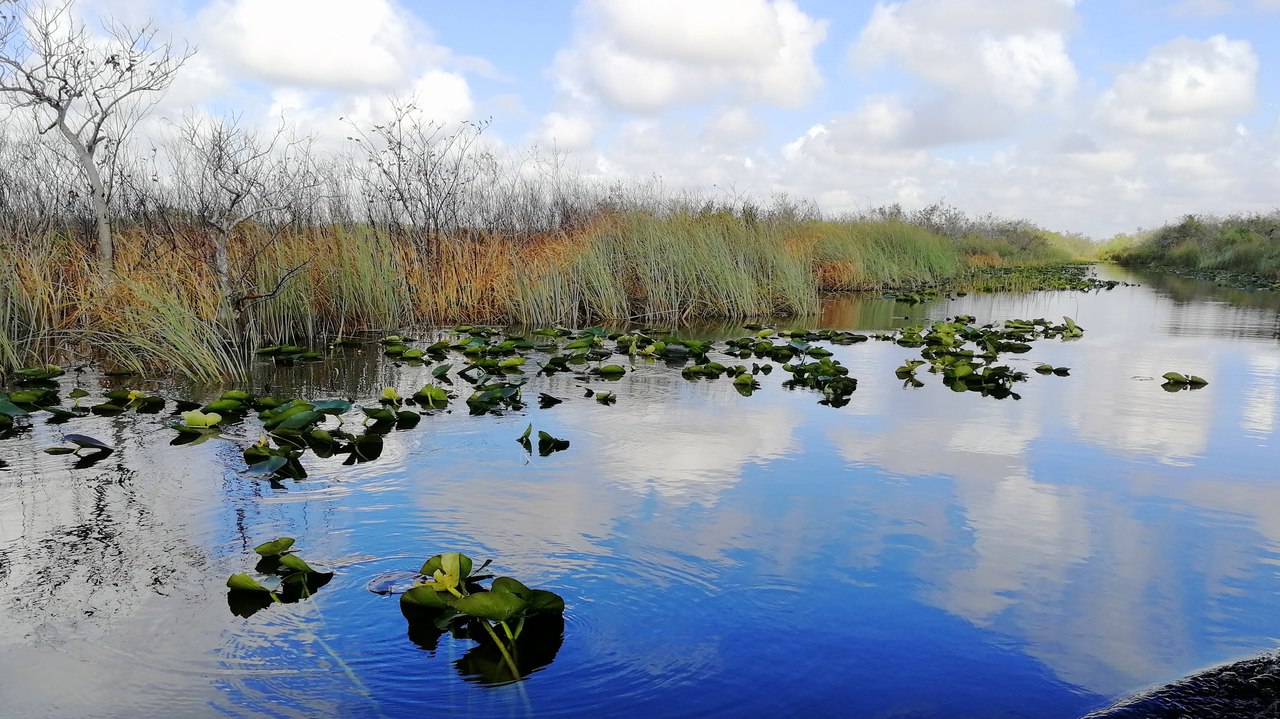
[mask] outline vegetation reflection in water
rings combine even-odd
[[[975,429],[981,424],[984,430],[1000,432],[1000,423],[991,423],[991,417],[1011,415],[1010,422],[1018,422],[1028,407],[1043,407],[1047,399],[1056,402],[1082,391],[1088,385],[1108,377],[1115,380],[1133,380],[1134,373],[1157,377],[1157,380],[1146,383],[1128,382],[1131,394],[1145,394],[1150,407],[1170,406],[1169,402],[1178,402],[1179,407],[1216,400],[1237,385],[1231,363],[1201,363],[1195,353],[1164,352],[1146,352],[1134,365],[1126,365],[1118,372],[1103,372],[1103,367],[1110,366],[1110,359],[1101,365],[1087,355],[1095,350],[1094,345],[1106,344],[1107,335],[1098,336],[1096,330],[1106,330],[1107,322],[1086,306],[1079,312],[1072,306],[1073,298],[1044,304],[1041,310],[1052,316],[1073,315],[1082,319],[1082,324],[1089,327],[1083,343],[1065,344],[1062,347],[1048,347],[1037,337],[1037,342],[1030,342],[1030,351],[1023,357],[1012,351],[998,355],[997,365],[1008,365],[1026,371],[1028,376],[1025,384],[1014,385],[1030,401],[1021,403],[989,403],[969,392],[971,398],[953,397],[939,386],[946,386],[946,375],[928,371],[934,365],[921,357],[925,351],[934,352],[927,342],[919,347],[905,347],[915,342],[914,334],[927,338],[938,325],[955,325],[956,310],[979,317],[1035,316],[1036,308],[1027,310],[1013,302],[988,306],[982,302],[959,302],[949,309],[940,302],[930,307],[923,317],[910,310],[896,310],[912,317],[899,321],[899,328],[864,329],[861,333],[829,333],[830,338],[803,339],[809,330],[785,328],[785,321],[778,328],[753,328],[747,333],[739,333],[731,340],[718,339],[716,343],[699,338],[695,342],[708,342],[707,365],[721,365],[727,370],[719,372],[718,380],[711,376],[695,376],[683,382],[681,375],[696,363],[698,358],[688,357],[679,363],[654,356],[651,366],[639,352],[633,362],[614,351],[611,356],[568,365],[568,371],[558,372],[556,381],[548,381],[545,375],[539,375],[539,366],[548,362],[550,357],[562,356],[564,344],[587,338],[581,331],[571,331],[554,342],[556,348],[528,330],[524,336],[541,347],[520,352],[499,359],[510,359],[517,356],[526,356],[519,375],[502,373],[502,380],[513,384],[528,380],[520,389],[520,401],[528,405],[516,413],[502,407],[470,419],[463,407],[470,411],[464,400],[477,389],[464,381],[453,368],[444,373],[454,384],[445,383],[430,375],[430,370],[451,362],[457,369],[471,365],[470,359],[451,348],[445,353],[445,363],[434,359],[422,362],[420,370],[407,370],[412,367],[406,360],[392,361],[399,362],[403,368],[391,368],[389,362],[375,362],[384,354],[382,346],[373,341],[351,348],[351,355],[364,369],[360,386],[346,385],[356,389],[344,389],[344,385],[334,384],[340,372],[344,374],[362,371],[360,367],[352,368],[342,358],[347,349],[325,354],[335,360],[329,363],[330,372],[322,365],[304,369],[300,364],[286,367],[275,376],[263,379],[274,384],[265,384],[263,380],[250,385],[262,395],[274,394],[281,401],[276,408],[293,401],[290,398],[306,399],[319,409],[327,402],[334,402],[333,415],[326,415],[313,429],[328,430],[336,428],[354,435],[364,434],[365,429],[377,422],[362,411],[362,407],[371,409],[387,409],[395,416],[397,412],[410,411],[421,418],[420,426],[402,431],[393,426],[383,436],[388,452],[378,462],[390,463],[403,462],[406,457],[404,446],[413,446],[416,457],[406,466],[422,466],[422,472],[430,473],[433,466],[435,470],[452,473],[442,454],[434,463],[431,458],[436,450],[433,434],[421,427],[445,427],[419,412],[447,413],[451,408],[456,416],[449,420],[454,429],[462,429],[461,444],[464,446],[460,458],[468,451],[467,446],[480,446],[480,455],[499,454],[505,444],[508,448],[528,427],[529,433],[525,437],[533,445],[538,437],[538,431],[548,431],[548,434],[574,440],[564,456],[568,461],[553,458],[551,462],[540,462],[536,455],[529,462],[535,466],[521,478],[511,477],[516,482],[511,495],[516,496],[518,505],[537,486],[536,494],[548,494],[542,489],[544,478],[567,470],[571,465],[586,461],[596,467],[596,462],[603,461],[612,467],[614,455],[598,456],[604,437],[627,426],[626,417],[643,412],[645,416],[655,416],[662,405],[660,397],[642,389],[639,384],[662,376],[661,386],[690,397],[707,397],[714,392],[714,397],[725,398],[723,408],[729,412],[748,412],[779,401],[795,407],[791,398],[777,397],[781,384],[795,377],[782,370],[781,365],[791,365],[791,363],[818,363],[819,356],[793,357],[784,362],[771,357],[756,357],[754,353],[748,359],[737,356],[742,349],[767,341],[773,348],[793,342],[807,342],[822,350],[834,352],[832,358],[838,358],[850,370],[850,376],[859,376],[859,388],[851,394],[851,407],[847,412],[835,412],[828,408],[806,408],[806,416],[814,418],[811,427],[823,427],[823,431],[849,431],[849,435],[863,435],[863,440],[874,444],[887,444],[886,438],[873,431],[872,420],[866,414],[890,398],[900,406],[919,407],[928,403],[928,406],[973,408]],[[238,477],[236,473],[223,473],[223,485],[253,503],[253,507],[261,507],[262,512],[251,511],[250,521],[243,524],[245,534],[256,541],[288,533],[300,537],[302,552],[309,562],[315,553],[317,559],[323,557],[337,574],[337,579],[310,599],[301,599],[299,606],[279,606],[272,603],[251,622],[227,623],[227,635],[246,642],[263,642],[254,646],[279,646],[282,652],[293,651],[291,642],[279,641],[278,628],[307,619],[307,625],[325,613],[327,622],[352,642],[352,647],[336,644],[334,632],[319,631],[325,641],[334,642],[333,646],[343,655],[343,659],[352,661],[353,669],[364,679],[386,678],[388,684],[394,679],[394,668],[372,669],[373,658],[364,659],[356,647],[364,633],[366,619],[357,614],[376,608],[376,614],[391,615],[387,637],[392,642],[399,642],[399,657],[420,656],[418,667],[438,663],[444,678],[457,684],[452,668],[463,645],[472,645],[467,649],[488,650],[490,663],[496,671],[487,677],[481,676],[480,669],[458,669],[469,678],[490,684],[511,681],[512,673],[492,640],[486,640],[484,629],[475,628],[475,636],[467,636],[467,632],[441,631],[433,623],[406,623],[406,619],[396,616],[391,603],[361,605],[359,600],[348,599],[348,595],[365,593],[351,591],[364,584],[375,573],[386,569],[417,569],[422,559],[412,560],[411,567],[403,567],[406,563],[396,557],[406,547],[425,546],[427,549],[461,548],[473,557],[493,557],[498,560],[507,559],[517,577],[530,576],[532,586],[546,586],[559,591],[571,601],[570,612],[564,616],[571,631],[549,633],[549,644],[527,652],[527,646],[522,647],[520,655],[514,656],[521,677],[531,677],[535,680],[526,685],[528,691],[536,693],[557,691],[574,681],[564,681],[564,672],[571,669],[577,674],[580,665],[574,663],[584,654],[599,660],[595,651],[589,651],[587,646],[590,635],[600,635],[602,625],[597,610],[588,605],[590,600],[610,601],[598,585],[591,585],[590,580],[580,580],[571,573],[561,577],[548,576],[549,572],[536,569],[541,562],[532,562],[518,553],[518,547],[505,539],[496,540],[494,545],[484,540],[484,536],[497,536],[504,531],[485,522],[475,522],[475,526],[465,532],[454,532],[446,530],[437,537],[430,534],[444,527],[436,527],[434,522],[415,522],[411,517],[403,527],[415,527],[429,532],[417,537],[383,541],[367,535],[364,541],[352,543],[357,553],[364,550],[370,557],[381,557],[378,565],[366,574],[350,569],[349,558],[344,558],[345,551],[325,545],[318,535],[314,521],[310,527],[298,526],[298,518],[279,512],[292,503],[301,509],[302,504],[313,503],[315,492],[340,489],[338,496],[345,496],[340,491],[356,491],[356,481],[343,488],[343,468],[337,467],[344,455],[337,454],[338,462],[311,461],[316,455],[309,446],[300,450],[301,462],[315,479],[297,487],[292,496],[269,492],[266,482],[250,482],[250,476],[244,476],[244,468],[253,466],[238,455],[266,435],[266,444],[272,449],[282,449],[270,432],[261,427],[266,422],[258,417],[265,409],[250,408],[241,417],[223,416],[213,427],[219,433],[210,435],[211,444],[198,453],[184,449],[170,449],[170,457],[193,457],[196,454],[219,457],[219,466],[225,462],[230,470],[242,472]],[[125,383],[137,383],[148,395],[165,394],[168,411],[173,411],[172,415],[163,418],[139,415],[131,409],[116,421],[99,420],[97,417],[84,417],[82,423],[73,419],[72,425],[63,427],[39,427],[50,416],[45,409],[34,407],[23,420],[18,420],[19,429],[12,443],[24,441],[21,436],[39,436],[36,447],[54,443],[59,429],[78,429],[111,441],[110,444],[119,448],[113,456],[118,458],[123,448],[125,453],[137,453],[127,435],[102,434],[102,427],[136,427],[145,433],[148,426],[159,430],[161,441],[177,440],[178,430],[164,431],[165,423],[183,423],[183,412],[200,412],[201,415],[211,415],[204,411],[210,404],[226,399],[238,402],[246,398],[227,397],[228,394],[196,395],[202,402],[195,409],[185,409],[180,413],[176,397],[192,397],[183,391],[170,389],[157,392],[154,385],[142,384],[142,380],[124,380]],[[485,482],[468,495],[461,485],[505,472],[463,471],[463,478],[421,478],[421,487],[429,496],[433,487],[440,484],[440,491],[451,494],[462,493],[468,500],[459,500],[452,513],[487,494],[502,494],[498,480]],[[1212,378],[1221,376],[1222,382],[1196,394],[1184,393],[1180,400],[1157,389],[1162,371],[1179,370],[1184,376],[1192,373]],[[230,572],[246,572],[256,578],[252,562],[245,562],[239,553],[246,553],[252,541],[230,554],[228,540],[214,540],[224,546],[220,553],[223,557],[211,574],[222,583]],[[406,402],[415,388],[423,383],[439,387],[452,396],[442,409],[422,409],[416,402]],[[914,372],[928,389],[897,391],[896,384],[889,376],[910,357]],[[553,648],[557,652],[561,666],[552,672],[531,674],[532,670],[527,666],[536,659],[534,654],[545,654]],[[749,377],[762,385],[751,400],[743,400],[740,405],[733,383],[738,377]],[[615,384],[588,372],[595,366],[620,365],[627,370]],[[911,417],[911,422],[917,422],[909,431],[908,425],[900,425],[891,430],[906,435],[912,432],[932,432],[948,424],[919,422],[918,416]],[[409,348],[422,348],[440,339],[464,339],[462,334],[453,331],[428,336],[426,339],[412,341]],[[1078,376],[1078,380],[1060,379],[1048,371],[1047,376],[1032,369],[1046,365],[1059,369],[1062,366],[1074,367],[1070,374]],[[72,401],[68,390],[73,383],[81,383],[81,377],[63,376],[58,394],[64,399],[61,407],[69,407]],[[795,399],[801,400],[800,404],[812,404],[813,400],[826,399],[817,389],[796,388]],[[615,351],[617,338],[627,333],[604,333],[601,343],[588,342],[594,348]],[[83,385],[93,398],[78,401],[86,406],[99,402],[103,392],[94,388],[92,376],[85,376]],[[594,397],[605,387],[615,394],[619,402],[610,408],[593,402]],[[891,493],[906,481],[888,474],[889,482],[873,482],[879,491]],[[213,616],[214,622],[204,627],[218,627],[226,620],[227,606],[219,600],[213,606],[218,612]],[[532,548],[532,553],[552,557],[557,553],[558,540]],[[965,527],[971,522],[978,526],[972,530],[992,541],[989,527],[982,527],[982,517],[965,519]],[[1203,661],[1203,655],[1226,656],[1216,644],[1209,648],[1198,647],[1195,661]],[[543,402],[543,396],[561,401],[547,415],[537,412]],[[297,377],[320,377],[320,381],[311,380],[288,386],[278,377],[297,376]],[[518,467],[517,452],[498,459],[498,466]],[[984,471],[984,481],[975,481],[972,488],[992,484],[991,477],[1002,477],[1001,472]],[[929,435],[932,440],[947,446],[957,441],[950,434]],[[1034,480],[1052,485],[1052,477],[1045,477],[1043,468],[1032,468]],[[576,522],[574,531],[603,537],[597,529]],[[488,345],[504,343],[512,333],[497,333],[490,335]],[[1140,668],[1131,674],[1145,680],[1163,676]],[[417,647],[431,646],[431,642],[439,642],[438,655],[417,651]],[[1005,323],[992,324],[995,330],[1000,330],[1000,342],[1017,342],[1005,336]],[[701,546],[689,542],[697,540],[681,532],[680,542],[671,542],[674,545]],[[387,504],[387,499],[375,499],[379,495],[369,494],[371,508]],[[631,524],[618,527],[623,536],[629,531],[636,532],[640,525]],[[1117,684],[1128,687],[1137,687],[1128,673]],[[603,420],[596,429],[591,429],[590,423],[584,423],[586,416]],[[259,477],[275,483],[288,482],[288,476]],[[669,334],[647,333],[655,340],[673,340]],[[876,545],[874,539],[858,536],[858,545]],[[1027,600],[1017,586],[1006,591],[1022,600]],[[744,374],[734,376],[727,371],[739,365],[745,368]],[[637,646],[634,655],[637,660],[651,656]],[[728,583],[736,589],[754,586],[751,582]],[[984,354],[976,343],[965,344],[965,349]],[[867,573],[852,572],[852,576],[874,581]],[[968,325],[971,330],[984,331],[977,320]],[[649,473],[662,471],[663,467],[673,466],[670,462],[648,470]],[[687,592],[684,601],[699,598],[698,592]],[[883,458],[868,458],[863,460],[881,466]],[[218,450],[219,446],[236,449],[236,455]],[[467,373],[478,379],[483,373],[478,368]],[[639,454],[630,454],[631,462],[644,462]],[[1053,326],[1067,326],[1061,319],[1046,323]],[[960,336],[969,332],[958,328],[936,328],[940,330],[955,329]],[[494,632],[503,637],[503,629],[492,623]],[[582,397],[586,389],[595,391],[591,398]],[[842,426],[832,427],[832,420],[839,417]],[[709,421],[709,413],[699,415],[699,421]],[[495,415],[507,415],[506,420],[490,420]],[[837,525],[817,521],[817,525],[828,528]],[[333,502],[334,507],[361,503]],[[1057,345],[1062,338],[1055,336],[1048,343]],[[637,555],[637,563],[654,555]],[[943,473],[962,471],[952,465]],[[867,340],[852,339],[852,335],[863,334]],[[332,475],[332,481],[326,480],[323,467]],[[595,485],[593,478],[584,478],[584,484]],[[274,365],[273,359],[262,361],[262,366]],[[927,581],[933,585],[941,580],[934,576]],[[488,504],[479,505],[488,517]],[[128,393],[131,387],[114,384]],[[484,692],[486,696],[498,696],[499,692]],[[385,393],[384,388],[392,386],[394,393]],[[973,619],[972,615],[960,612],[961,617]],[[421,435],[424,439],[412,439],[408,435]],[[521,533],[521,539],[527,541],[529,533]],[[467,432],[484,432],[484,435],[468,435]],[[1052,487],[1040,490],[1053,495]],[[332,619],[343,616],[343,622],[340,624]],[[643,505],[635,505],[643,517]],[[644,444],[649,443],[648,435],[638,434],[645,439]],[[730,499],[719,500],[726,508]],[[384,694],[375,686],[375,696]],[[370,367],[379,366],[378,372],[371,372]],[[916,502],[914,496],[900,498]],[[381,464],[374,464],[375,476]],[[858,477],[844,477],[858,483]],[[825,500],[824,490],[816,494]],[[1012,443],[1018,444],[1021,440],[1012,437]],[[874,361],[863,361],[865,357],[874,357]],[[1088,705],[1088,701],[1080,701],[1078,706]],[[436,500],[426,499],[425,502],[437,504]],[[354,605],[358,612],[347,612]],[[618,481],[616,477],[607,477],[609,481]],[[547,567],[557,559],[548,559]],[[723,610],[723,606],[714,606],[714,610]],[[794,622],[796,627],[803,627],[801,622]],[[331,397],[344,397],[343,399],[322,399]],[[352,402],[351,398],[360,398],[360,402]],[[963,572],[963,576],[980,572]],[[1118,691],[1111,687],[1101,691]],[[477,436],[484,436],[484,440],[476,441]],[[157,454],[163,454],[163,449],[157,448]],[[892,339],[879,339],[878,334]],[[490,430],[481,430],[480,427],[489,426]],[[897,598],[888,587],[883,588]],[[891,567],[886,558],[884,567]],[[717,575],[717,584],[724,580]],[[761,369],[753,375],[756,365]],[[46,464],[46,467],[56,467],[56,464]],[[343,411],[342,402],[349,406]],[[362,476],[371,477],[367,470]],[[365,669],[359,664],[366,660]],[[394,533],[394,526],[386,525]],[[1112,353],[1106,353],[1105,357],[1112,357]],[[1182,453],[1180,457],[1193,457]],[[1102,704],[1095,699],[1093,705]],[[489,374],[498,377],[497,371]],[[617,440],[626,444],[625,438]],[[325,380],[326,375],[335,379]],[[630,476],[623,468],[623,475]],[[1039,639],[1032,643],[1039,646]],[[311,549],[325,546],[322,550]]]

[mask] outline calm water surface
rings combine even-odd
[[[917,351],[878,341],[832,349],[861,384],[846,408],[820,406],[813,392],[783,390],[776,371],[753,397],[739,397],[728,381],[685,381],[675,369],[642,365],[610,388],[620,399],[608,408],[582,396],[584,382],[566,374],[530,386],[566,399],[563,405],[499,417],[468,417],[463,404],[388,438],[380,460],[352,467],[307,455],[308,479],[274,484],[242,476],[240,451],[257,430],[196,446],[170,447],[164,416],[87,417],[56,428],[41,422],[0,447],[0,715],[48,717],[266,717],[454,715],[533,716],[1076,717],[1135,690],[1280,645],[1280,446],[1280,299],[1171,278],[1137,277],[1104,267],[1101,275],[1143,283],[1107,292],[972,296],[915,307],[844,297],[807,324],[868,331],[968,313],[984,321],[1070,315],[1087,330],[1079,342],[1043,340],[1009,362],[1027,370],[1042,362],[1071,367],[1071,377],[1030,375],[1017,402],[951,392],[922,370],[923,389],[904,388],[892,370]],[[432,650],[412,641],[395,599],[364,590],[380,572],[416,569],[426,556],[450,549],[493,560],[500,571],[563,594],[568,605],[562,646],[551,662],[518,683],[491,687],[475,680],[464,657],[474,643],[443,637]],[[244,620],[229,611],[224,581],[254,564],[253,545],[279,535],[296,536],[302,556],[337,573],[331,583],[306,602],[271,607]],[[376,351],[351,352],[320,365],[260,374],[253,389],[318,398],[374,395],[386,384],[411,392],[425,382],[430,368],[389,367]],[[65,431],[92,434],[120,450],[91,468],[41,452]],[[573,442],[565,453],[529,458],[514,440],[528,423]],[[1170,369],[1205,376],[1206,389],[1169,394],[1153,379]],[[699,331],[728,338],[744,332],[731,325]]]

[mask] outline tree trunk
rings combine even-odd
[[[58,121],[58,127],[73,149],[89,183],[90,187],[97,239],[97,254],[99,273],[109,285],[113,280],[114,264],[113,240],[111,231],[105,184],[97,167],[92,153],[71,129],[62,121]]]
[[[219,227],[214,239],[214,266],[217,277],[219,296],[219,321],[227,332],[232,332],[237,325],[236,311],[234,303],[229,254],[230,237],[231,231],[224,227]]]

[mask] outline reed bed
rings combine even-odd
[[[35,362],[91,357],[127,369],[165,368],[199,381],[244,374],[249,350],[265,342],[319,343],[337,338],[452,322],[580,325],[600,321],[677,325],[696,318],[729,318],[814,313],[822,291],[914,286],[936,282],[993,261],[991,254],[967,255],[960,243],[895,219],[840,222],[792,219],[757,220],[725,212],[606,211],[569,229],[525,233],[457,232],[407,237],[365,225],[277,228],[243,225],[229,247],[237,296],[222,297],[212,263],[212,240],[195,231],[177,230],[167,236],[135,229],[117,235],[117,272],[110,283],[97,274],[86,245],[65,233],[0,239],[0,253],[13,268],[0,281],[0,363],[8,369]]]

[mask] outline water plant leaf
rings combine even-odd
[[[280,537],[256,546],[253,551],[259,555],[265,557],[273,557],[281,555],[292,547],[296,540],[291,537]]]
[[[403,401],[401,397],[394,387],[387,386],[382,389],[380,401],[393,404],[399,404]]]
[[[235,413],[244,410],[244,403],[238,400],[224,399],[220,399],[205,405],[202,410],[207,413],[211,412],[216,413]]]
[[[527,602],[514,594],[506,592],[495,592],[491,591],[468,595],[459,598],[454,601],[452,607],[457,611],[470,616],[497,622],[504,622],[519,615],[527,606]]]
[[[11,418],[15,417],[28,416],[29,412],[23,408],[19,407],[9,400],[4,398],[0,397],[0,414]]]
[[[609,364],[599,367],[596,373],[605,378],[618,378],[626,374],[626,370],[623,366],[616,364]]]
[[[331,415],[340,415],[350,410],[353,405],[351,402],[343,400],[325,400],[311,403],[314,411]]]
[[[307,410],[292,414],[276,425],[276,429],[293,430],[302,430],[309,427],[324,418],[324,414],[314,410]]]
[[[205,428],[212,427],[222,421],[222,416],[215,412],[202,412],[198,410],[192,410],[182,414],[183,420],[187,427],[196,428]]]
[[[569,448],[570,441],[558,438],[544,431],[538,431],[538,447],[540,456],[546,457],[555,452],[561,451]]]
[[[435,572],[444,570],[446,566],[446,556],[452,555],[447,561],[450,567],[456,566],[456,571],[461,578],[469,577],[474,565],[473,560],[465,554],[454,552],[437,554],[431,557],[423,564],[419,572],[427,576],[434,576]]]
[[[400,598],[400,604],[433,611],[442,611],[448,609],[453,598],[451,594],[437,590],[433,585],[423,584],[414,587],[404,592]]]
[[[490,591],[497,592],[505,592],[513,594],[523,599],[528,599],[531,593],[531,589],[514,578],[502,576],[495,579],[491,585]]]
[[[414,394],[414,400],[425,407],[432,409],[441,409],[447,406],[449,401],[449,394],[445,389],[436,385],[426,385]]]
[[[565,603],[561,596],[551,591],[536,589],[532,589],[526,599],[529,613],[564,613]]]
[[[46,448],[43,450],[46,454],[53,455],[60,455],[73,454],[76,450],[69,447],[55,446]]]
[[[96,439],[82,434],[68,434],[64,436],[64,440],[71,442],[81,448],[86,449],[92,449],[104,452],[113,452],[115,449]]]
[[[300,557],[295,554],[284,554],[279,557],[279,566],[296,572],[307,573],[311,573],[315,571]]]
[[[530,422],[526,427],[522,434],[518,437],[517,441],[522,442],[527,442],[531,436],[532,430],[532,425]]]
[[[272,475],[285,467],[288,463],[288,457],[280,455],[272,455],[261,461],[250,464],[244,474],[253,475]]]
[[[391,410],[380,407],[361,407],[362,411],[368,418],[378,422],[395,422],[395,414]]]
[[[1176,372],[1167,372],[1162,375],[1162,377],[1169,382],[1180,384],[1185,384],[1189,383],[1188,378],[1181,374]]]
[[[226,584],[230,591],[262,592],[269,593],[272,591],[255,579],[244,573],[238,573],[230,576]]]
[[[1207,380],[1195,375],[1187,375],[1187,382],[1194,387],[1203,386],[1208,384]]]

